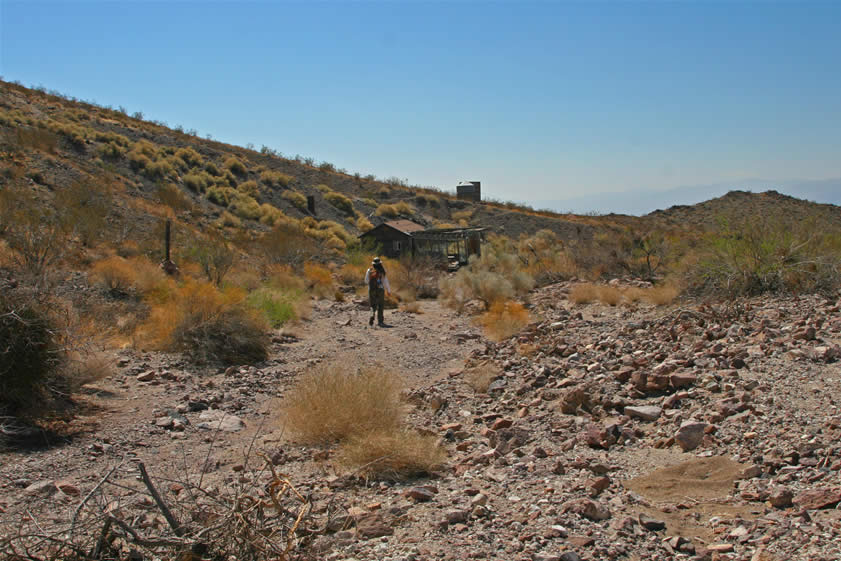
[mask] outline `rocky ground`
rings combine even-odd
[[[335,560],[514,559],[537,561],[587,559],[809,559],[841,559],[841,367],[841,301],[822,297],[764,298],[728,305],[679,304],[673,308],[578,306],[568,303],[566,283],[542,288],[531,297],[534,323],[516,337],[496,344],[484,339],[471,321],[431,302],[422,302],[423,314],[388,312],[389,329],[368,328],[366,311],[357,303],[317,303],[310,321],[274,338],[271,361],[257,366],[205,371],[173,356],[125,351],[118,356],[118,374],[89,388],[82,414],[37,448],[0,454],[0,535],[46,534],[51,527],[81,532],[88,511],[113,512],[147,538],[166,535],[169,526],[138,474],[141,461],[175,515],[196,521],[225,488],[264,499],[278,480],[288,481],[302,497],[289,503],[288,516],[307,508],[296,535],[307,537],[297,556]],[[298,446],[285,433],[278,403],[300,372],[321,361],[382,364],[404,378],[410,421],[420,430],[439,435],[449,457],[443,470],[424,479],[398,482],[366,481],[336,470],[329,449]]]

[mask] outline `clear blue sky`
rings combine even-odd
[[[841,177],[841,2],[737,3],[305,2],[49,2],[0,0],[0,76],[107,105],[119,106],[235,144],[267,145],[291,156],[298,153],[354,171],[409,179],[409,183],[452,188],[461,179],[479,179],[487,196],[508,200],[560,199],[597,193],[727,182],[756,177],[795,180]]]

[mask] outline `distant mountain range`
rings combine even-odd
[[[533,208],[552,210],[556,212],[582,214],[594,212],[600,214],[612,213],[641,216],[659,209],[666,209],[675,205],[691,205],[721,196],[732,190],[748,191],[757,193],[772,190],[804,200],[841,206],[841,178],[804,181],[779,181],[755,179],[709,185],[688,186],[659,191],[651,190],[643,190],[597,194],[558,200],[542,200],[526,201]]]

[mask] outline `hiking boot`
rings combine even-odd
[[[371,316],[369,319],[369,326],[373,326],[374,318],[374,316]]]

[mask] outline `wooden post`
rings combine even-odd
[[[165,227],[165,261],[168,262],[170,261],[171,231],[171,221],[167,219]]]

